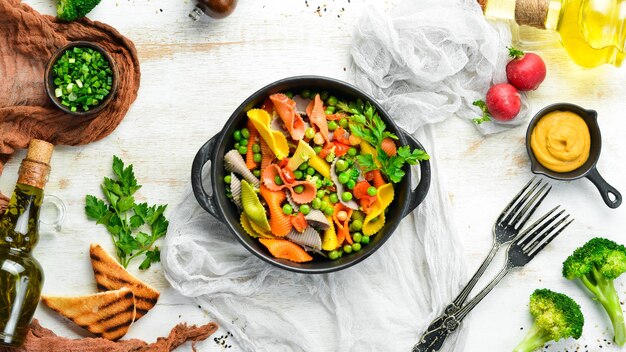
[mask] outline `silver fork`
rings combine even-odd
[[[432,324],[422,337],[419,343],[414,346],[412,352],[430,352],[439,351],[448,335],[457,329],[461,322],[467,315],[513,268],[522,267],[532,260],[540,251],[566,228],[570,225],[573,219],[569,220],[570,215],[563,210],[554,215],[559,207],[558,205],[534,223],[526,230],[517,236],[515,240],[507,249],[505,265],[491,282],[465,305],[452,314],[445,317],[442,324],[433,327]]]
[[[497,253],[502,246],[509,243],[518,235],[520,231],[534,213],[550,191],[551,187],[544,183],[541,188],[542,180],[536,181],[535,177],[528,182],[503,210],[494,224],[492,232],[494,239],[490,252],[476,272],[467,284],[450,305],[447,306],[442,314],[431,323],[427,331],[435,330],[443,324],[447,317],[458,311]]]

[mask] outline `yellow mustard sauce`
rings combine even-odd
[[[550,170],[561,173],[569,172],[579,168],[588,160],[590,151],[590,136],[589,129],[583,118],[573,112],[565,111],[554,111],[544,116],[535,126],[531,135],[531,148],[536,158],[542,165]]]

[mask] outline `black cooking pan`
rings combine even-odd
[[[387,125],[387,129],[398,135],[400,144],[415,148],[424,149],[422,145],[408,133],[398,128],[381,106],[371,97],[362,91],[347,83],[329,78],[314,76],[301,76],[284,79],[273,83],[257,91],[241,104],[230,117],[221,131],[202,146],[195,157],[192,168],[192,185],[195,196],[201,207],[225,224],[238,241],[252,253],[267,262],[284,269],[302,273],[323,273],[341,270],[360,262],[380,248],[391,235],[402,219],[416,208],[424,199],[429,189],[431,174],[429,161],[420,163],[419,183],[415,189],[411,188],[412,169],[407,165],[405,169],[406,174],[401,183],[395,184],[395,198],[388,214],[386,223],[382,230],[371,238],[371,242],[360,251],[332,261],[322,258],[306,263],[297,263],[275,258],[255,239],[246,234],[239,222],[240,214],[234,204],[227,198],[223,179],[226,174],[223,163],[223,155],[230,150],[234,144],[233,132],[245,126],[246,112],[250,109],[260,106],[269,95],[280,92],[299,92],[305,89],[320,91],[325,90],[340,98],[351,100],[361,99],[370,102],[375,106],[381,117]],[[211,161],[210,177],[211,181],[211,190],[207,193],[203,186],[202,170],[207,161]],[[210,236],[211,229],[207,229],[207,236]]]

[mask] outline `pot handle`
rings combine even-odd
[[[593,167],[586,176],[596,187],[599,191],[606,205],[613,209],[617,208],[621,205],[622,201],[622,196],[620,192],[615,188],[606,182],[595,167]],[[610,197],[613,196],[613,198]]]
[[[204,165],[209,161],[214,152],[218,138],[221,135],[218,133],[201,147],[197,153],[193,161],[191,175],[191,185],[196,199],[201,207],[217,219],[221,220],[221,216],[218,211],[218,208],[215,202],[214,195],[207,194],[204,188],[203,183],[202,173]]]
[[[423,161],[419,163],[421,175],[420,173],[420,180],[416,188],[411,191],[409,202],[409,206],[405,212],[402,217],[406,216],[416,209],[418,205],[420,205],[425,198],[428,192],[430,186],[431,178],[431,174],[430,161]],[[425,150],[423,146],[410,134],[405,132],[405,136],[411,149],[420,149]]]

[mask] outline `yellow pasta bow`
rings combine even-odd
[[[298,144],[297,148],[293,155],[289,161],[288,166],[292,171],[297,169],[303,162],[307,161],[310,167],[311,167],[317,171],[323,176],[330,179],[330,165],[324,160],[318,156],[310,145],[301,139]]]
[[[330,225],[328,229],[324,232],[322,242],[322,249],[327,251],[331,251],[336,249],[338,245],[338,241],[337,236],[333,222],[332,217],[327,217],[327,219]]]
[[[260,109],[252,109],[247,112],[247,116],[275,155],[277,159],[281,160],[288,156],[289,152],[289,146],[286,137],[279,131],[272,130],[270,126],[271,118],[267,111]]]
[[[240,218],[240,223],[246,233],[250,236],[254,238],[276,238],[270,234],[265,232],[257,225],[253,222],[250,221],[245,212],[242,212]]]
[[[265,210],[258,197],[252,185],[250,185],[247,181],[243,180],[241,182],[242,189],[241,192],[241,198],[243,209],[251,223],[258,225],[264,232],[270,232],[271,230],[267,217]]]
[[[370,213],[365,218],[362,228],[362,233],[367,236],[373,235],[382,229],[385,223],[385,210],[392,202],[394,198],[394,191],[392,183],[388,183],[378,188],[377,198],[371,207]]]

